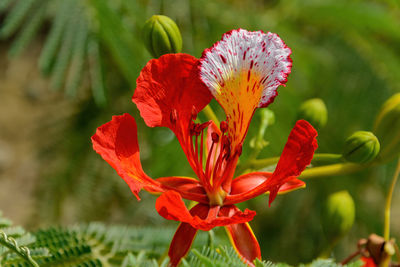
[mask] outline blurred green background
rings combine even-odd
[[[131,99],[139,72],[150,58],[142,43],[140,31],[145,21],[154,14],[164,14],[174,19],[182,32],[184,52],[200,57],[202,51],[220,39],[222,34],[232,29],[262,30],[278,33],[292,50],[293,68],[286,87],[279,88],[279,95],[269,108],[275,112],[276,122],[265,134],[270,145],[261,152],[260,158],[279,155],[296,118],[296,113],[301,103],[310,98],[319,97],[325,101],[329,114],[328,125],[319,131],[319,152],[340,153],[346,137],[356,130],[371,130],[375,116],[383,102],[400,89],[400,4],[395,0],[378,1],[344,0],[221,0],[217,1],[197,0],[18,0],[0,0],[0,210],[14,221],[32,229],[53,224],[68,224],[85,221],[98,221],[136,225],[162,224],[177,225],[160,217],[154,209],[155,197],[142,191],[142,201],[138,202],[112,168],[92,150],[90,139],[97,127],[110,120],[111,116],[128,112],[135,117],[138,127],[142,161],[145,171],[152,177],[175,175],[191,175],[191,170],[177,141],[168,129],[153,129],[146,127]],[[243,204],[259,213],[251,224],[262,248],[262,255],[266,259],[291,263],[307,262],[319,255],[326,244],[321,227],[320,210],[328,194],[345,189],[349,191],[356,203],[356,222],[349,234],[335,248],[334,255],[339,261],[356,250],[357,240],[373,233],[382,234],[384,201],[394,169],[394,162],[350,175],[309,180],[305,189],[281,196],[268,208],[266,196]],[[392,206],[392,236],[400,237],[400,193],[397,185]],[[250,127],[242,161],[249,153],[249,140],[255,135],[260,117],[257,112]],[[222,121],[224,115],[215,102],[211,102]]]

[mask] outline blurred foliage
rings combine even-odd
[[[286,87],[279,89],[279,96],[270,107],[275,113],[276,123],[267,129],[266,140],[270,144],[260,153],[260,157],[279,155],[296,117],[296,112],[303,100],[316,97],[323,99],[329,112],[329,122],[319,133],[319,152],[340,153],[346,136],[357,130],[371,130],[374,117],[382,103],[392,94],[399,91],[400,55],[398,49],[400,42],[400,9],[397,1],[351,0],[223,0],[216,1],[198,0],[116,0],[112,1],[92,0],[1,0],[0,9],[3,14],[0,29],[1,38],[10,42],[9,55],[15,56],[28,47],[29,41],[36,36],[44,37],[42,53],[37,62],[44,75],[49,75],[54,89],[65,88],[65,95],[76,98],[77,104],[74,110],[61,110],[40,124],[37,138],[42,148],[38,153],[43,162],[42,175],[37,185],[36,207],[32,217],[32,226],[81,220],[85,221],[96,220],[142,224],[162,222],[153,209],[154,198],[142,193],[143,200],[139,205],[115,172],[91,150],[90,137],[98,126],[110,120],[112,115],[128,112],[137,118],[143,167],[151,177],[192,174],[188,164],[183,166],[184,156],[172,134],[167,129],[148,129],[144,124],[130,100],[139,71],[150,57],[141,43],[140,30],[146,19],[155,14],[164,14],[175,20],[182,32],[184,52],[198,56],[220,38],[223,33],[235,28],[277,32],[293,51],[293,69]],[[383,198],[395,165],[391,163],[356,174],[311,181],[307,181],[307,189],[279,197],[269,209],[265,199],[249,200],[247,207],[257,210],[258,216],[251,224],[260,242],[263,258],[291,263],[308,262],[319,254],[325,245],[319,216],[322,202],[330,192],[347,189],[356,202],[356,225],[334,251],[339,260],[355,249],[357,240],[374,232],[381,233],[383,226]],[[250,128],[242,159],[250,154],[249,140],[256,135],[261,116],[257,111]],[[215,102],[211,102],[219,117],[224,120],[224,114]],[[400,236],[400,227],[398,223],[393,226],[393,236]],[[87,88],[91,88],[93,97],[89,96]]]

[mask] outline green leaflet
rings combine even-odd
[[[81,83],[82,78],[84,71],[84,66],[87,47],[88,31],[88,27],[85,16],[81,16],[79,19],[78,25],[76,28],[76,32],[75,41],[72,48],[71,62],[70,64],[68,76],[66,82],[66,94],[69,96],[74,97],[78,88]]]
[[[9,5],[14,1],[16,0],[2,0],[0,3],[0,12],[8,8]]]
[[[89,68],[91,83],[92,93],[94,100],[98,106],[104,106],[107,102],[106,94],[105,89],[104,80],[102,67],[100,53],[99,44],[96,38],[91,37],[88,42],[88,58]]]
[[[76,29],[79,24],[81,14],[82,16],[82,11],[79,7],[79,5],[75,4],[73,9],[69,10],[69,15],[66,26],[65,33],[63,36],[61,43],[61,47],[58,53],[55,63],[54,68],[51,75],[51,84],[53,89],[58,90],[63,86],[66,76],[66,72],[71,60],[74,45],[76,34]]]
[[[74,5],[74,1],[60,0],[59,2],[57,11],[53,19],[51,30],[47,37],[39,59],[39,67],[44,74],[48,74],[51,72],[51,68],[62,38],[65,31],[65,27],[69,17],[69,11]]]
[[[21,53],[28,45],[31,40],[36,37],[44,21],[50,18],[51,28],[41,52],[38,65],[44,75],[51,75],[51,87],[56,90],[65,89],[65,94],[70,97],[78,96],[78,89],[82,87],[85,75],[89,75],[94,100],[98,106],[106,105],[104,78],[102,62],[99,57],[100,43],[105,45],[106,50],[110,51],[117,64],[117,66],[128,81],[134,86],[137,75],[144,61],[143,48],[140,42],[121,20],[120,10],[116,10],[115,6],[103,1],[94,0],[90,1],[62,0],[14,0],[3,0],[0,4],[0,11],[10,8],[3,23],[0,28],[0,38],[5,39],[12,38],[16,32],[16,38],[9,50],[10,56],[15,56]],[[136,24],[135,17],[142,18],[144,14],[135,8],[142,6],[131,3],[124,2],[120,4],[130,16],[130,25],[135,27],[135,32],[139,28]],[[89,73],[85,73],[85,66],[89,66]]]
[[[26,20],[16,38],[13,42],[9,50],[10,57],[17,56],[29,45],[30,41],[34,38],[41,26],[44,20],[45,16],[45,8],[48,1],[38,1],[32,9],[29,16],[27,16]]]
[[[91,0],[99,25],[99,33],[103,42],[104,42],[113,56],[113,58],[116,62],[125,78],[129,81],[133,87],[136,83],[136,79],[144,58],[141,52],[143,49],[139,41],[135,39],[132,33],[125,28],[117,12],[111,9],[107,2],[99,0]]]
[[[4,23],[0,30],[0,39],[5,39],[10,37],[20,26],[25,18],[29,13],[29,12],[36,0],[19,0],[11,10],[6,18]]]

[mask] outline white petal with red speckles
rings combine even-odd
[[[258,107],[266,106],[276,95],[276,88],[280,85],[285,83],[287,75],[290,73],[292,62],[290,58],[291,51],[280,38],[277,34],[271,33],[265,33],[261,31],[252,32],[242,29],[237,29],[229,32],[223,35],[222,40],[218,42],[212,47],[204,51],[201,61],[201,78],[216,98],[221,94],[225,83],[236,76],[239,76],[242,71],[257,74],[263,90],[261,98],[258,104]]]
[[[202,80],[225,111],[227,117],[229,138],[232,143],[233,153],[237,148],[240,152],[240,147],[246,134],[251,119],[257,107],[264,107],[271,103],[277,94],[276,90],[278,86],[285,83],[288,74],[290,74],[292,62],[290,58],[291,51],[277,35],[273,33],[265,33],[261,31],[251,32],[241,29],[224,34],[221,41],[217,42],[214,46],[204,51],[201,59],[200,74]]]

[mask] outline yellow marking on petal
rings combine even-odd
[[[303,185],[289,190],[287,190],[279,192],[278,190],[278,195],[286,194],[290,192],[296,191],[297,190],[306,188],[306,184]]]
[[[282,191],[278,191],[278,195],[282,195],[286,194],[290,192],[296,191],[297,190],[306,188],[306,184],[303,185],[289,190]],[[270,193],[268,190],[265,194],[265,195],[269,195]]]
[[[263,92],[263,86],[261,81],[264,77],[250,69],[248,70],[243,70],[239,73],[226,80],[224,84],[218,86],[215,97],[225,111],[227,117],[228,129],[228,133],[233,149],[235,149],[240,145],[241,145],[246,134],[253,114],[259,103]],[[236,151],[232,151],[233,154]]]

